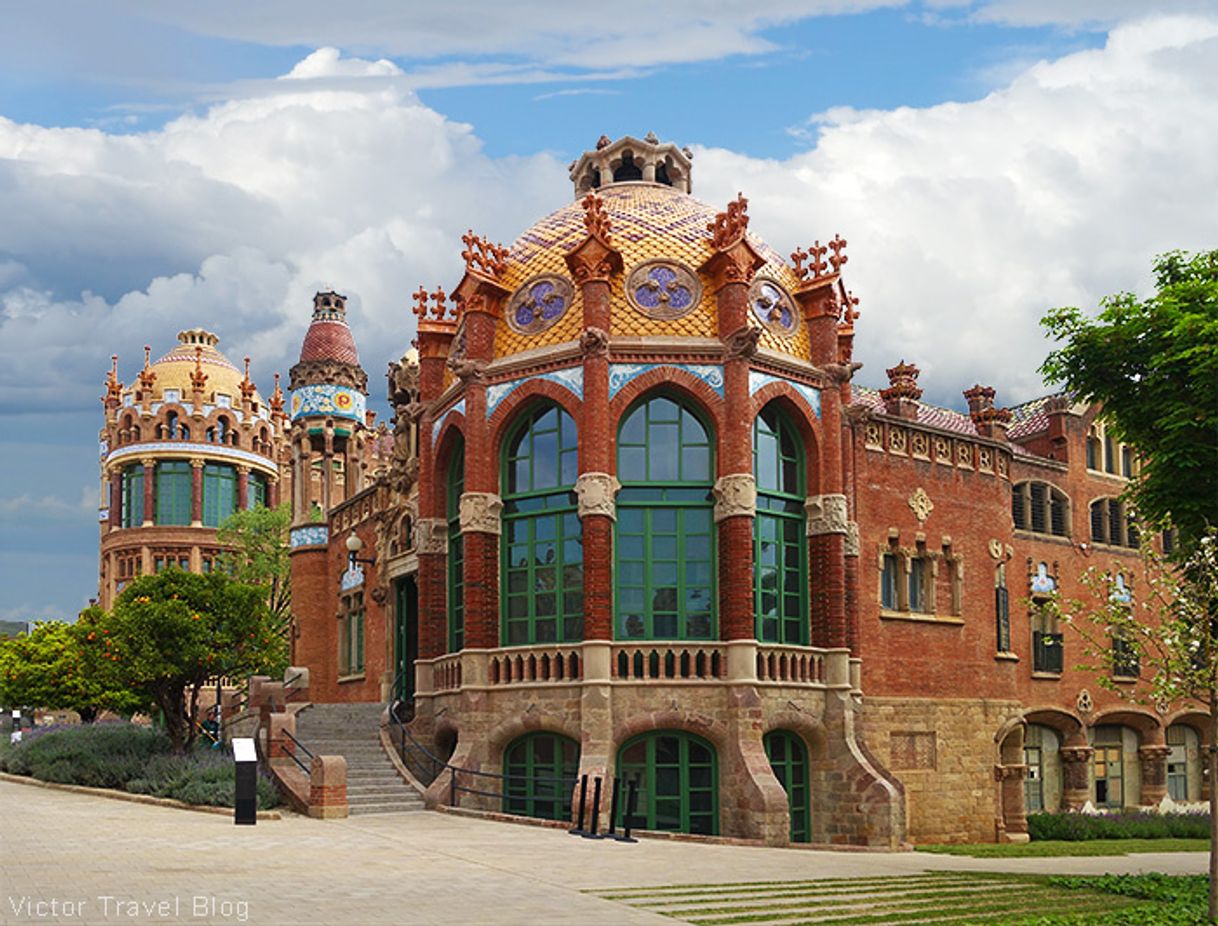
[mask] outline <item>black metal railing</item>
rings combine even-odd
[[[280,731],[297,748],[294,750],[285,750],[293,760],[307,776],[311,772],[310,767],[305,765],[297,755],[297,751],[303,752],[311,761],[315,755],[299,740],[291,733],[285,729]]]
[[[1039,672],[1056,673],[1060,674],[1063,669],[1063,635],[1059,633],[1052,633],[1037,631],[1033,631],[1033,670]]]

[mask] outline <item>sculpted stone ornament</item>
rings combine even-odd
[[[712,490],[715,499],[714,520],[719,522],[728,518],[740,516],[754,517],[756,513],[756,483],[753,475],[745,473],[723,475],[716,482]]]
[[[609,333],[597,327],[589,327],[584,330],[580,340],[580,348],[583,355],[588,356],[607,356],[609,349]]]
[[[859,362],[853,362],[846,363],[834,363],[826,364],[823,368],[827,376],[834,385],[841,385],[850,381],[857,370],[862,368],[863,364]]]
[[[447,365],[454,375],[464,383],[473,382],[479,382],[483,379],[485,366],[485,362],[481,361],[450,358]]]
[[[502,500],[498,495],[491,493],[468,492],[462,494],[459,501],[459,522],[462,533],[483,533],[497,535],[501,534],[501,514],[503,506]]]
[[[1081,689],[1076,698],[1076,709],[1081,714],[1090,714],[1094,706],[1092,697],[1087,689]]]
[[[930,498],[923,488],[918,486],[910,496],[907,502],[920,524],[924,523],[934,509],[934,505]]]
[[[845,535],[849,534],[846,496],[839,494],[808,496],[805,502],[807,525],[807,536],[817,536],[827,534],[841,534]]]
[[[761,329],[746,326],[735,331],[724,340],[725,356],[727,360],[747,359],[751,358],[756,354],[761,333]]]
[[[417,521],[414,529],[417,553],[422,555],[429,554],[444,554],[447,550],[447,523],[441,518],[424,518]]]
[[[577,511],[580,518],[590,515],[602,515],[616,520],[615,501],[616,494],[621,487],[619,481],[609,473],[590,472],[579,475],[575,484],[575,491],[577,498]]]
[[[842,416],[844,421],[851,426],[855,426],[863,424],[869,421],[874,413],[873,407],[865,403],[859,402],[854,402],[842,409]]]
[[[848,521],[845,545],[845,555],[856,557],[860,556],[860,540],[859,527],[857,521]]]

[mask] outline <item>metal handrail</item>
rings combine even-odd
[[[314,754],[299,740],[290,732],[285,729],[281,731],[293,744],[307,755],[311,759],[315,758]],[[306,775],[310,774],[310,768],[305,765],[297,756],[293,750],[287,753]]]

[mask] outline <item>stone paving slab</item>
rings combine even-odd
[[[217,924],[242,922],[270,926],[369,926],[381,923],[409,926],[589,926],[674,925],[674,919],[586,894],[584,890],[659,885],[916,874],[934,870],[1076,873],[1133,872],[1204,873],[1207,859],[1203,853],[1173,853],[1105,858],[975,859],[912,853],[834,853],[644,840],[632,845],[578,839],[558,830],[432,813],[384,814],[323,822],[285,813],[283,819],[237,828],[229,818],[53,791],[0,781],[0,924]],[[83,904],[77,915],[65,916],[65,901]]]

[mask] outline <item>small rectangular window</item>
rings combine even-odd
[[[1105,508],[1103,500],[1099,500],[1092,504],[1090,510],[1090,522],[1091,538],[1093,542],[1099,543],[1103,543],[1107,542],[1104,528],[1105,514]]]
[[[1030,487],[1031,519],[1031,531],[1039,533],[1046,533],[1048,529],[1047,520],[1047,493],[1045,483],[1032,483]]]
[[[883,563],[881,601],[882,607],[888,610],[895,610],[899,609],[898,586],[898,557],[892,553],[885,553],[883,557]]]
[[[929,574],[929,562],[922,558],[915,558],[910,561],[908,605],[911,611],[922,613],[930,613]]]
[[[1007,588],[1000,586],[995,588],[996,642],[997,651],[1004,653],[1011,652],[1009,608],[1009,596]]]
[[[1050,530],[1053,535],[1065,537],[1069,535],[1067,520],[1067,509],[1065,497],[1053,492],[1050,497]]]

